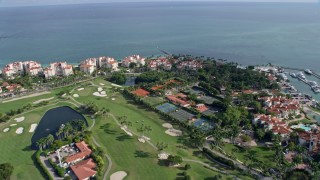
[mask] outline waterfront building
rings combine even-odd
[[[122,66],[127,67],[129,67],[131,63],[136,63],[136,64],[138,67],[146,65],[145,64],[145,58],[143,58],[139,55],[133,55],[131,56],[125,57],[122,61]]]
[[[68,76],[73,74],[73,66],[71,65],[69,65],[65,62],[54,62],[56,63],[51,63],[49,67],[45,68],[43,72],[45,76],[45,78],[50,78],[56,76]]]

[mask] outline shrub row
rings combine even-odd
[[[222,157],[218,156],[213,153],[208,149],[207,148],[203,148],[203,152],[215,160],[230,167],[230,168],[235,169],[236,167],[233,162],[233,161],[226,159]]]
[[[43,164],[40,159],[40,154],[41,156],[42,151],[38,150],[34,155],[34,157],[38,166],[42,169],[39,170],[41,170],[43,175],[44,175],[46,179],[53,180],[53,179],[48,170]]]
[[[65,171],[65,169],[61,167],[60,167],[50,159],[49,160],[50,164],[53,166],[53,170],[54,169],[56,174],[60,177],[64,177]]]

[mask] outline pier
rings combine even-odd
[[[318,78],[319,79],[320,79],[320,75],[312,71],[312,75]]]

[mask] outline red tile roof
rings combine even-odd
[[[71,166],[71,168],[72,170],[79,180],[81,180],[89,178],[93,176],[97,173],[94,169],[96,166],[96,165],[92,158],[85,160],[76,164],[76,165]]]
[[[66,158],[66,162],[69,163],[73,162],[80,159],[80,160],[83,159],[88,156],[92,153],[92,151],[84,141],[77,143],[76,144],[76,145],[80,152],[67,157]]]
[[[134,94],[141,97],[144,97],[150,94],[151,93],[141,88],[138,89],[132,92]]]
[[[173,95],[168,95],[167,98],[174,103],[184,106],[189,104],[189,102],[183,100],[178,98]]]

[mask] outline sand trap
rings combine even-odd
[[[101,91],[100,94],[102,95],[106,95],[106,91]]]
[[[122,86],[115,84],[112,83],[111,85],[117,87],[122,87]]]
[[[2,131],[4,132],[8,132],[10,129],[11,128],[6,128]]]
[[[65,93],[61,96],[64,97],[68,94]]]
[[[113,101],[116,99],[114,98],[110,99]]]
[[[124,171],[119,171],[114,173],[110,176],[110,180],[123,180],[127,175],[128,174]]]
[[[103,88],[99,87],[98,88],[98,92],[104,91],[103,90]]]
[[[32,124],[30,127],[29,133],[30,132],[34,132],[37,126],[37,124]]]
[[[100,83],[101,86],[104,86],[106,84]]]
[[[84,88],[78,88],[77,91],[81,91],[85,89]]]
[[[51,98],[41,99],[33,102],[33,104],[38,104],[44,101],[49,101],[55,98],[53,97],[49,97]]]
[[[151,139],[150,138],[146,136],[142,136],[142,138],[144,138],[146,140],[150,141]]]
[[[162,126],[169,129],[173,128],[173,126],[169,123],[165,123],[163,124],[162,125]]]
[[[106,94],[102,94],[99,92],[94,92],[93,95],[99,97],[106,97],[107,95]]]
[[[16,134],[22,134],[24,129],[23,127],[19,127],[16,131]]]
[[[74,97],[76,98],[80,96],[77,94],[73,94],[73,98]]]
[[[12,127],[18,125],[16,124],[11,124],[10,126]]]
[[[13,119],[17,122],[21,122],[25,120],[25,117],[21,117]]]
[[[138,138],[138,141],[144,143],[145,143],[145,139],[143,138]]]
[[[165,133],[171,136],[176,136],[174,137],[178,136],[181,136],[182,135],[182,131],[174,129],[175,128],[173,128],[166,130]]]
[[[158,159],[163,160],[169,159],[168,158],[169,154],[167,153],[161,152],[163,153],[159,153],[158,155]]]

